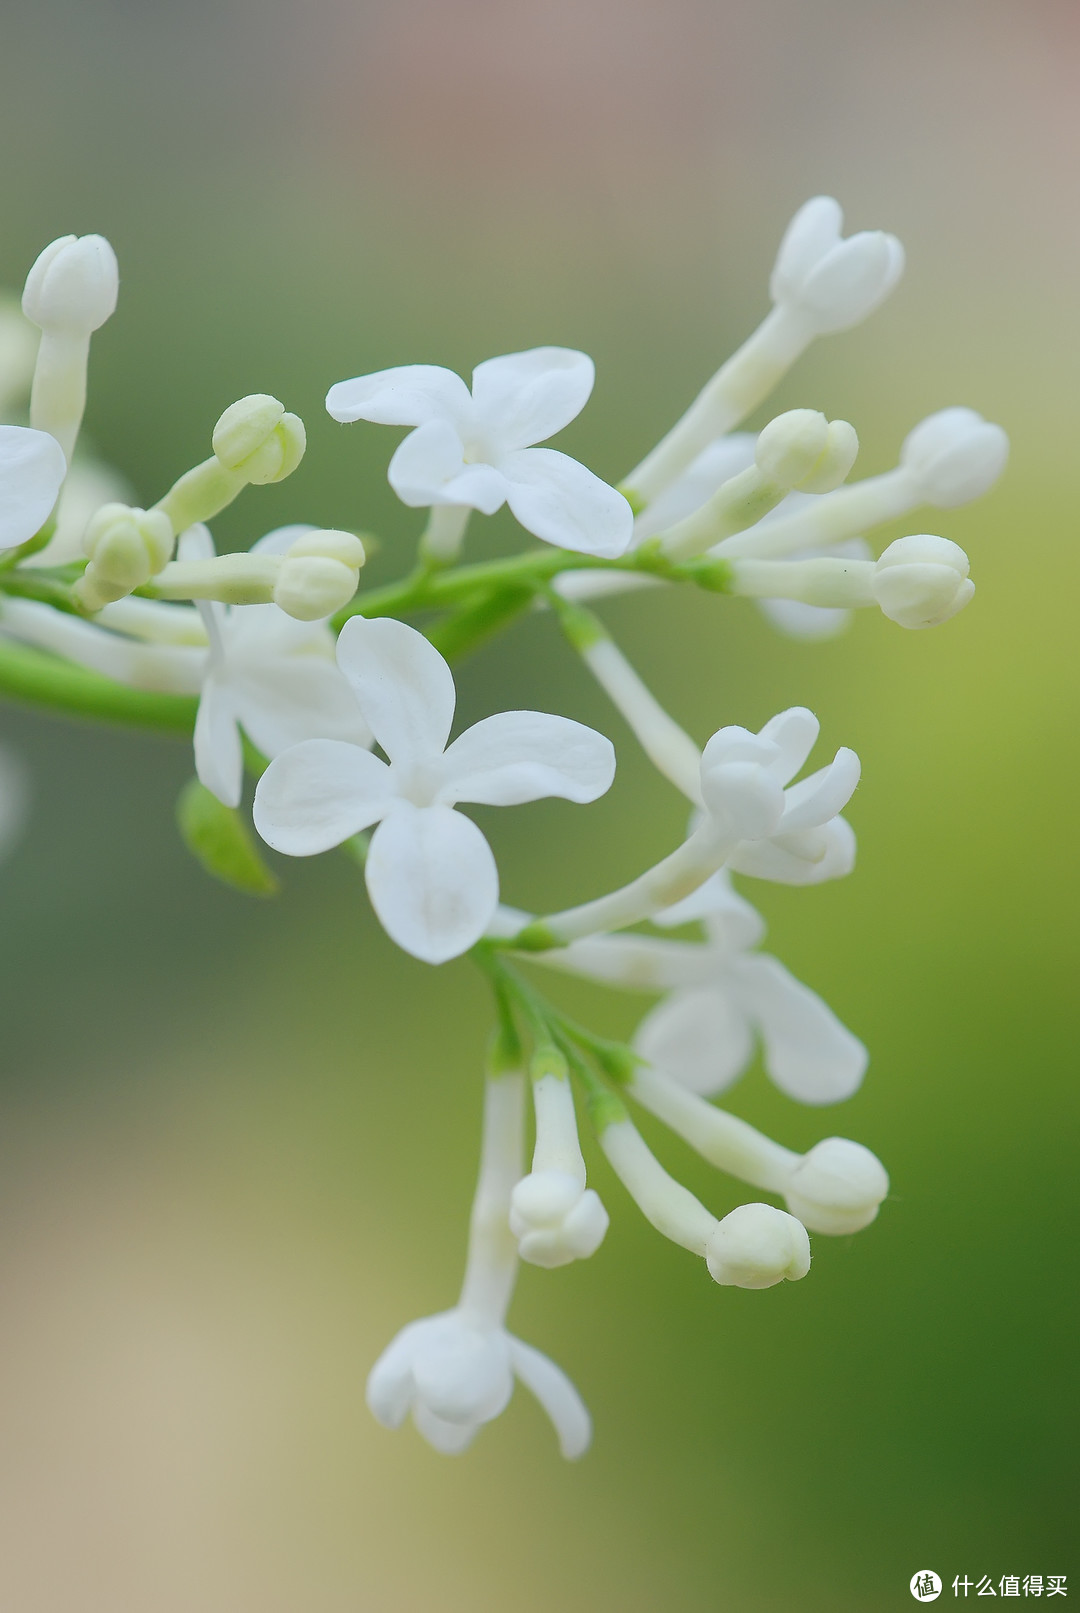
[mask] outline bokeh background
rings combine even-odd
[[[844,639],[814,647],[781,641],[746,603],[651,593],[611,604],[607,618],[658,692],[697,736],[801,702],[863,757],[857,876],[817,891],[743,885],[770,919],[770,944],[871,1046],[865,1089],[841,1111],[801,1111],[751,1072],[731,1107],[795,1147],[837,1131],[879,1151],[895,1186],[877,1224],[854,1239],[816,1239],[812,1277],[762,1294],[716,1289],[698,1263],[653,1235],[597,1160],[613,1230],[597,1259],[557,1273],[525,1270],[511,1322],[572,1372],[596,1416],[595,1449],[571,1469],[525,1394],[456,1462],[374,1425],[361,1403],[367,1366],[401,1323],[454,1300],[473,1173],[487,1003],[467,962],[433,972],[395,952],[370,919],[357,871],[336,856],[284,867],[284,896],[259,905],[216,887],[187,859],[172,826],[173,800],[192,768],[184,745],[2,709],[0,737],[31,764],[37,802],[29,838],[0,874],[0,1605],[6,1613],[316,1613],[563,1609],[869,1613],[910,1605],[909,1576],[927,1566],[945,1577],[1076,1572],[1076,672],[1080,17],[1070,0],[379,0],[41,1],[7,9],[0,86],[4,166],[0,281],[17,288],[40,246],[64,231],[107,233],[123,265],[121,310],[94,342],[88,433],[148,503],[199,457],[220,408],[245,391],[272,390],[309,421],[309,457],[286,486],[250,492],[218,524],[226,546],[293,518],[373,528],[384,540],[372,573],[400,572],[419,524],[384,484],[393,433],[332,425],[320,407],[330,381],[397,362],[472,363],[545,341],[587,348],[599,364],[595,397],[564,443],[612,481],[638,459],[766,308],[765,279],[783,223],[808,194],[836,193],[853,227],[890,227],[910,252],[902,289],[864,328],[815,346],[774,401],[851,418],[862,439],[861,473],[887,468],[912,422],[961,401],[1004,423],[1015,441],[1008,477],[983,504],[928,520],[972,553],[978,601],[946,629],[912,635],[866,613]],[[620,780],[589,810],[554,803],[487,816],[511,899],[550,906],[600,892],[670,847],[684,813],[539,617],[461,668],[461,720],[520,703],[597,723],[620,745]],[[627,1033],[645,1004],[582,988],[565,997],[603,1029]],[[739,1190],[661,1138],[664,1160],[723,1214]],[[517,541],[502,517],[473,525],[477,554]]]

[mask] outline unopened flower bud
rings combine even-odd
[[[907,628],[920,629],[940,624],[959,612],[973,597],[976,585],[968,578],[969,562],[963,550],[949,540],[928,534],[903,537],[889,545],[877,561],[871,584],[872,595],[888,618]]]
[[[302,621],[318,620],[331,615],[349,602],[357,588],[360,568],[365,558],[363,545],[353,534],[334,530],[315,530],[306,533],[292,544],[283,559],[273,593],[273,601],[288,614]]]
[[[811,1261],[810,1245],[805,1228],[794,1216],[761,1202],[739,1206],[716,1225],[707,1245],[706,1260],[709,1271],[717,1283],[751,1289],[761,1289],[773,1286],[784,1280],[799,1280],[808,1273]]]
[[[171,524],[161,512],[143,510],[116,503],[103,505],[92,518],[86,530],[82,546],[91,561],[75,587],[76,595],[89,610],[98,610],[106,603],[119,599],[146,583],[169,563],[174,542]]]
[[[226,409],[218,421],[212,437],[214,455],[225,468],[242,476],[250,483],[262,485],[285,479],[300,463],[306,447],[305,427],[299,417],[286,411],[278,400],[268,395],[254,394],[239,400]]]
[[[755,449],[756,464],[766,477],[784,487],[812,493],[827,492],[840,485],[852,468],[858,451],[858,439],[853,427],[846,421],[828,421],[820,411],[800,409],[787,412],[770,422],[759,435]]]
[[[851,1140],[834,1137],[819,1142],[806,1154],[795,1168],[784,1191],[788,1208],[810,1231],[834,1235],[853,1233],[870,1224],[876,1217],[881,1203],[889,1191],[888,1175],[878,1159],[869,1149]]]
[[[609,1224],[609,1215],[595,1191],[585,1188],[577,1175],[569,1171],[542,1170],[533,1172],[519,1181],[512,1193],[509,1220],[511,1231],[518,1240],[520,1258],[538,1266],[553,1268],[593,1255],[603,1240]]]
[[[924,419],[909,433],[902,446],[900,460],[903,470],[915,484],[921,501],[943,508],[955,507],[982,496],[993,484],[1004,469],[1009,453],[1008,437],[1001,427],[985,420],[973,409],[957,406],[942,410]]]
[[[882,232],[862,232],[846,239],[841,238],[842,210],[833,198],[821,196],[809,200],[794,216],[782,240],[769,287],[775,304],[800,314],[818,335],[838,332],[858,324],[881,303],[898,282],[904,266],[903,248],[897,238]]]
[[[41,252],[28,274],[22,301],[23,311],[27,318],[43,330],[86,336],[101,326],[115,310],[118,293],[118,265],[112,247],[103,236],[93,234],[80,237],[69,235],[54,241]]]

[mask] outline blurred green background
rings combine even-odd
[[[402,1322],[453,1302],[473,1176],[487,1002],[467,963],[432,972],[395,951],[371,921],[358,874],[336,856],[283,867],[285,895],[264,907],[218,889],[186,858],[172,827],[173,799],[192,768],[185,746],[3,709],[0,737],[32,764],[37,810],[23,850],[0,870],[0,1610],[9,1613],[381,1613],[536,1608],[824,1613],[903,1608],[917,1568],[944,1576],[1075,1573],[1076,1464],[1076,555],[1078,13],[1070,0],[903,0],[886,8],[848,0],[321,0],[132,5],[130,0],[44,0],[8,10],[0,82],[5,162],[0,281],[16,288],[41,245],[64,231],[107,233],[122,262],[121,310],[94,342],[88,433],[148,502],[204,451],[217,413],[242,392],[272,390],[309,422],[308,459],[284,487],[252,490],[218,524],[226,545],[291,519],[371,527],[385,539],[371,574],[399,573],[419,524],[384,483],[393,433],[332,425],[320,407],[329,382],[396,362],[472,363],[545,341],[584,347],[598,360],[597,392],[564,444],[613,481],[641,456],[766,307],[765,280],[783,223],[808,194],[836,193],[853,227],[893,228],[910,252],[902,289],[866,327],[813,348],[773,402],[850,417],[862,440],[861,475],[888,467],[907,428],[931,409],[966,402],[1007,426],[1015,446],[1006,480],[983,504],[927,519],[971,553],[978,600],[947,628],[913,635],[865,612],[845,638],[819,647],[781,641],[746,603],[666,594],[613,602],[605,615],[652,685],[697,737],[804,703],[863,758],[856,877],[815,891],[742,884],[770,920],[769,945],[870,1044],[866,1087],[842,1110],[799,1110],[751,1072],[730,1106],[793,1147],[839,1131],[882,1155],[895,1189],[875,1226],[853,1239],[817,1239],[810,1279],[760,1294],[716,1289],[700,1265],[646,1227],[600,1159],[593,1164],[614,1224],[596,1259],[557,1273],[525,1270],[511,1324],[572,1374],[596,1417],[595,1449],[571,1469],[525,1394],[455,1462],[373,1424],[361,1401],[367,1367]],[[601,891],[671,847],[684,813],[541,617],[461,668],[461,721],[517,704],[567,712],[611,732],[621,755],[616,788],[590,810],[550,803],[486,816],[510,900],[550,907]],[[722,1214],[740,1192],[648,1127],[669,1165]],[[601,1028],[628,1033],[645,1003],[570,987],[564,997]],[[477,554],[518,541],[503,517],[474,525]]]

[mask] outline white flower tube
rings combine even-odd
[[[969,562],[963,550],[949,540],[923,533],[894,541],[875,561],[822,556],[797,560],[734,559],[731,563],[731,593],[758,598],[798,601],[816,607],[863,607],[877,605],[890,620],[909,629],[922,629],[943,623],[959,612],[974,596],[975,586],[968,576]]]
[[[743,1205],[719,1221],[660,1165],[628,1118],[618,1118],[601,1127],[599,1141],[610,1163],[646,1218],[663,1235],[705,1259],[710,1274],[718,1284],[759,1290],[784,1280],[798,1280],[807,1274],[810,1264],[809,1244],[804,1227],[793,1217],[768,1205]]]
[[[849,328],[869,315],[886,298],[901,276],[904,258],[900,242],[881,232],[863,232],[847,239],[841,239],[842,209],[833,198],[819,196],[806,203],[792,219],[781,243],[770,284],[774,307],[761,326],[717,372],[681,419],[653,451],[624,480],[622,486],[637,508],[650,504],[715,439],[729,432],[761,403],[815,337]]]
[[[114,312],[118,293],[118,266],[111,246],[101,235],[67,236],[54,241],[42,251],[28,274],[22,302],[24,315],[42,331],[32,386],[30,416],[32,426],[53,436],[70,462],[85,407],[90,337]]]
[[[785,1148],[647,1065],[636,1070],[627,1091],[692,1146],[703,1157],[718,1168],[754,1186],[784,1196],[789,1211],[811,1231],[839,1236],[860,1230],[873,1221],[890,1188],[886,1171],[873,1153],[858,1143],[840,1138],[824,1139],[802,1156]]]

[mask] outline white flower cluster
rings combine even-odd
[[[486,1091],[484,1142],[464,1286],[456,1308],[407,1326],[373,1368],[367,1390],[372,1412],[391,1427],[409,1415],[435,1448],[456,1453],[508,1403],[516,1377],[542,1401],[568,1458],[589,1444],[589,1414],[561,1371],[504,1326],[519,1261],[551,1269],[596,1253],[609,1215],[588,1178],[577,1129],[577,1089],[613,1171],[657,1230],[702,1257],[716,1283],[758,1289],[807,1275],[811,1232],[837,1236],[869,1225],[889,1189],[883,1166],[861,1144],[829,1136],[801,1156],[714,1105],[760,1048],[769,1077],[795,1101],[822,1105],[851,1097],[865,1074],[867,1051],[818,996],[759,948],[765,928],[731,874],[807,887],[850,872],[855,835],[842,814],[859,780],[859,759],[848,749],[800,780],[819,731],[815,716],[796,706],[754,731],[726,724],[700,748],[660,706],[584,601],[633,586],[691,585],[760,599],[782,629],[812,638],[836,631],[853,607],[874,605],[899,625],[922,629],[950,618],[972,598],[966,555],[943,536],[900,537],[874,559],[864,533],[925,504],[946,509],[985,493],[1006,462],[1005,433],[967,408],[948,408],[915,426],[892,472],[848,484],[859,445],[853,427],[809,409],[789,410],[754,435],[737,429],[815,337],[852,327],[884,301],[903,271],[900,243],[879,231],[842,238],[839,205],[821,196],[800,209],[783,239],[771,280],[772,312],[618,490],[545,442],[582,411],[595,380],[587,355],[552,346],[484,361],[466,383],[439,366],[409,365],[338,382],[326,396],[332,418],[411,428],[390,459],[389,482],[406,505],[429,510],[416,566],[400,584],[356,593],[365,551],[356,533],[310,526],[280,527],[239,554],[216,555],[208,523],[247,487],[288,477],[306,450],[304,425],[276,399],[256,392],[225,409],[212,435],[212,452],[147,509],[77,451],[91,335],[116,307],[117,261],[101,237],[66,237],[44,249],[28,278],[22,309],[41,334],[35,358],[16,315],[0,316],[5,400],[29,390],[29,425],[0,425],[0,687],[54,704],[190,729],[201,795],[187,796],[180,822],[205,866],[245,890],[272,887],[240,814],[246,768],[255,773],[253,827],[272,849],[300,858],[345,845],[363,862],[370,904],[392,940],[433,965],[471,952],[492,983],[498,1020]],[[549,797],[590,804],[612,785],[616,753],[604,735],[557,714],[521,710],[488,715],[451,739],[457,695],[448,659],[533,604],[548,611],[692,813],[684,841],[624,887],[540,918],[501,905],[496,856],[463,804],[510,806]],[[520,968],[524,961],[659,998],[626,1048],[568,1020]],[[786,1204],[746,1203],[719,1219],[665,1171],[631,1121],[626,1099],[652,1112],[720,1169]],[[551,548],[474,566],[458,564],[470,514],[502,507]],[[6,762],[0,770],[0,837],[14,820],[23,788]],[[526,1088],[531,1085],[534,1147],[525,1166]],[[413,612],[442,613],[424,633],[400,618]]]

